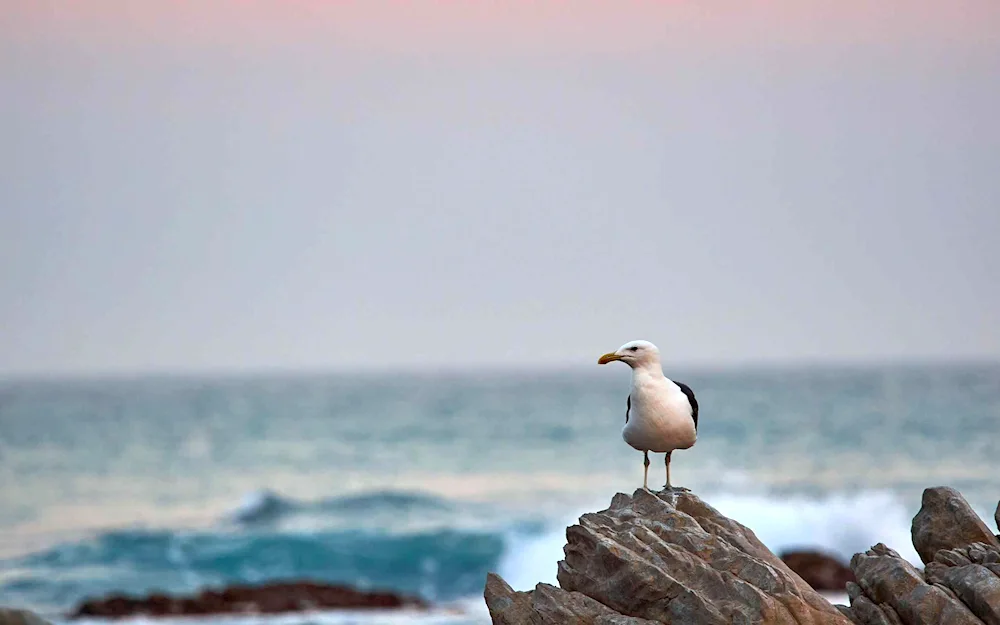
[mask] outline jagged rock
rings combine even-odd
[[[578,524],[568,528],[564,560],[559,563],[557,575],[561,588],[540,584],[532,592],[516,593],[498,577],[490,575],[485,594],[494,623],[539,625],[566,622],[600,625],[654,623],[716,624],[797,623],[876,625],[1000,625],[1000,544],[956,490],[944,487],[927,489],[911,528],[914,544],[926,566],[922,572],[881,543],[853,557],[849,566],[857,582],[836,577],[829,563],[809,552],[785,554],[786,564],[766,549],[749,529],[725,517],[688,492],[617,494],[608,510],[583,515]],[[846,588],[851,607],[830,605],[787,565],[796,568],[808,579],[810,567],[816,566],[828,576],[824,581],[811,580],[815,586]]]
[[[36,614],[27,610],[0,607],[0,625],[51,625],[50,623]]]
[[[924,489],[921,509],[913,520],[911,528],[912,543],[924,564],[931,562],[938,551],[965,547],[974,543],[982,543],[1000,550],[1000,542],[968,504],[959,492],[946,486]]]
[[[957,599],[961,601],[978,617],[988,625],[1000,625],[1000,551],[992,549],[987,545],[978,543],[965,548],[946,551],[939,551],[925,569],[925,576],[928,582],[942,586],[952,591]]]
[[[863,554],[857,554],[852,558],[851,566],[857,578],[857,585],[863,592],[864,599],[849,587],[852,611],[866,624],[886,622],[879,620],[871,620],[868,602],[877,606],[891,608],[900,622],[909,625],[932,625],[944,623],[958,625],[982,625],[981,621],[952,593],[938,585],[927,583],[920,572],[891,549],[880,543]],[[888,619],[892,618],[885,609],[881,613]]]
[[[901,622],[898,615],[890,606],[878,606],[865,596],[860,586],[856,583],[850,581],[847,585],[848,598],[851,604],[850,612],[854,621],[863,625],[894,625]]]
[[[579,591],[620,612],[669,623],[771,623],[846,622],[843,616],[763,545],[749,529],[722,515],[691,493],[674,491],[655,495],[638,489],[631,498],[618,493],[607,511],[583,515],[579,524],[567,529],[566,559],[560,563],[557,576],[563,589]]]
[[[809,584],[814,589],[820,591],[843,591],[848,583],[856,580],[851,569],[833,556],[815,551],[793,551],[780,554],[781,560],[793,571]]]
[[[850,611],[854,616],[853,621],[862,625],[903,625],[902,621],[892,608],[888,606],[878,606],[863,595],[851,603]]]
[[[580,593],[566,591],[547,584],[537,584],[533,592],[516,592],[497,575],[490,573],[487,578],[484,596],[494,623],[498,625],[522,625],[529,624],[540,625],[572,623],[582,625],[655,625],[652,621],[623,615]]]
[[[220,590],[207,589],[194,596],[172,597],[158,592],[145,597],[132,597],[117,595],[84,601],[70,614],[70,618],[90,617],[119,618],[137,615],[160,617],[165,616],[240,613],[274,614],[323,608],[328,609],[391,609],[412,607],[421,608],[428,606],[423,600],[390,592],[366,592],[344,586],[304,581],[294,582],[276,582],[258,586],[230,586]]]
[[[676,491],[653,494],[639,489],[631,497],[617,493],[606,511],[582,515],[579,525],[568,527],[564,561],[559,562],[557,577],[563,592],[575,598],[586,596],[611,611],[610,615],[598,614],[595,618],[635,617],[661,623],[692,624],[769,623],[849,625],[852,621],[829,603],[765,547],[749,529],[724,516],[691,493]],[[495,623],[547,623],[535,605],[547,600],[563,604],[567,599],[554,588],[542,586],[529,593],[506,592],[498,577],[487,597]],[[528,620],[506,620],[515,613]],[[613,623],[638,623],[643,621],[593,621]]]

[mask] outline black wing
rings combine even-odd
[[[692,417],[695,425],[695,429],[697,430],[698,420],[698,413],[699,409],[697,400],[692,389],[687,385],[681,382],[675,382],[675,383],[685,395],[692,409]]]
[[[627,408],[625,416],[625,422],[628,423],[631,404],[631,399],[630,394],[627,399]]]

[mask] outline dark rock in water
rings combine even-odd
[[[49,622],[30,611],[26,610],[8,608],[0,607],[0,625],[51,625]]]
[[[965,547],[975,543],[982,543],[1000,550],[1000,542],[968,504],[959,492],[946,486],[924,489],[921,509],[913,520],[911,528],[912,543],[924,564],[932,562],[937,551]]]
[[[422,599],[389,592],[366,592],[343,586],[304,581],[294,582],[280,582],[257,586],[231,586],[219,590],[205,589],[195,596],[174,597],[159,593],[140,598],[117,595],[85,601],[70,614],[70,618],[90,617],[115,618],[139,615],[148,616],[205,615],[239,613],[272,614],[322,609],[380,609],[425,608],[429,606]]]
[[[844,591],[848,583],[855,581],[854,573],[847,565],[830,555],[814,551],[793,551],[780,554],[780,558],[787,566],[804,580],[814,589],[820,591]]]
[[[717,512],[691,493],[676,491],[654,494],[639,489],[631,496],[616,494],[609,509],[581,517],[579,525],[568,527],[565,559],[559,563],[557,575],[561,589],[543,584],[526,593],[516,593],[499,578],[491,575],[484,594],[494,623],[540,623],[575,622],[601,624],[685,623],[690,624],[770,623],[847,625],[853,621],[835,608],[760,543],[751,530]]]

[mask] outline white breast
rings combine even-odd
[[[692,415],[692,408],[687,398],[676,384],[662,376],[633,375],[629,419],[622,431],[623,438],[630,446],[642,451],[665,452],[677,449],[687,449],[694,445],[697,435]]]

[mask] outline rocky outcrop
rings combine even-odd
[[[924,572],[928,582],[951,590],[976,616],[989,625],[1000,625],[1000,552],[981,543],[977,543],[967,547],[938,552],[935,556],[935,560],[927,565]]]
[[[318,609],[391,609],[428,607],[423,600],[390,592],[366,592],[343,586],[309,582],[281,582],[257,586],[232,586],[219,590],[205,590],[194,596],[176,597],[163,594],[153,594],[139,598],[117,595],[84,601],[70,614],[70,618],[92,617],[107,618],[119,618],[139,615],[156,617],[188,615],[207,615],[240,613],[273,614]]]
[[[783,553],[779,556],[783,562],[814,589],[821,591],[845,591],[848,583],[855,581],[854,573],[850,568],[835,557],[831,555],[814,551],[792,551]]]
[[[891,549],[880,543],[864,554],[856,554],[852,559],[851,565],[858,579],[857,585],[848,587],[852,605],[863,595],[865,599],[880,607],[891,622],[914,623],[953,623],[957,625],[981,625],[972,613],[960,602],[953,600],[953,596],[945,589],[928,583],[920,572]]]
[[[49,622],[34,613],[27,610],[15,609],[0,607],[0,625],[51,625]]]
[[[498,578],[492,577],[485,596],[494,623],[578,622],[551,620],[552,604],[584,614],[595,623],[644,623],[727,624],[732,623],[847,624],[852,622],[814,590],[757,539],[751,530],[724,516],[692,494],[676,491],[654,494],[638,489],[631,497],[618,493],[607,510],[582,516],[579,524],[568,527],[565,559],[558,564],[559,589],[541,584],[529,593],[515,593]]]
[[[926,566],[921,571],[882,543],[852,557],[849,569],[855,580],[814,553],[784,554],[787,564],[767,550],[749,529],[725,517],[690,493],[673,491],[656,494],[638,490],[630,497],[618,493],[607,510],[582,516],[578,524],[568,528],[564,560],[558,563],[559,588],[541,583],[531,592],[515,592],[495,574],[488,577],[485,596],[494,624],[582,623],[595,625],[664,623],[719,624],[723,623],[901,625],[1000,625],[1000,543],[957,491],[944,487],[927,489],[912,528],[913,543]],[[851,607],[831,605],[791,568],[793,564],[816,587],[846,585]]]
[[[913,520],[911,528],[912,543],[924,564],[933,561],[935,555],[939,550],[965,546],[975,543],[983,543],[1000,550],[1000,542],[968,504],[959,492],[954,489],[945,487],[927,488],[923,493],[921,509]]]
[[[911,531],[914,546],[926,566],[921,572],[904,560],[893,550],[880,543],[864,554],[856,554],[850,563],[858,582],[848,586],[851,609],[859,623],[866,625],[903,623],[909,625],[948,623],[959,625],[1000,625],[1000,542],[956,490],[944,486],[924,490],[920,512],[913,519]]]
[[[570,623],[581,625],[656,625],[653,621],[640,618],[624,616],[583,594],[564,590],[547,584],[538,584],[532,592],[516,592],[497,575],[489,573],[484,595],[494,617],[494,623],[501,625],[521,625],[529,623],[536,625],[559,625]]]

